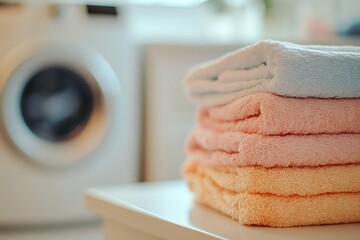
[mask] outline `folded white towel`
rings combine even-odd
[[[225,104],[243,96],[259,92],[269,92],[284,96],[304,98],[308,97],[325,98],[347,98],[360,97],[360,47],[344,46],[306,46],[283,42],[266,40],[224,56],[219,59],[193,69],[186,78],[186,90],[190,98],[196,103],[203,106],[212,106]]]

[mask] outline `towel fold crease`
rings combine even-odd
[[[360,133],[360,99],[318,99],[310,98],[304,99],[288,98],[266,93],[257,93],[239,99],[227,105],[209,108],[201,108],[198,113],[198,122],[200,126],[218,131],[241,131],[245,133],[253,133],[266,135],[307,134],[315,134],[356,133]]]
[[[271,168],[257,167],[227,167],[223,166],[215,167],[208,166],[201,164],[197,161],[192,160],[188,160],[184,165],[183,173],[186,175],[190,174],[208,178],[221,188],[236,192],[240,192],[259,193],[285,196],[300,195],[298,196],[318,195],[328,193],[360,192],[360,164],[352,164],[328,166],[308,167],[290,167],[286,168],[280,167]]]
[[[236,192],[225,189],[218,186],[209,178],[195,174],[187,174],[186,176],[188,183],[190,189],[195,193],[197,201],[224,214],[229,216],[243,224],[278,227],[286,227],[310,225],[315,225],[360,222],[360,193],[333,193],[311,196],[279,196],[263,194],[255,194],[244,192]]]
[[[305,98],[309,97],[322,98],[353,98],[360,97],[360,48],[348,46],[338,47],[316,46],[306,46],[284,42],[266,40],[238,50],[211,62],[207,63],[192,70],[186,78],[185,87],[189,97],[196,103],[202,106],[213,106],[225,104],[247,95],[262,92],[268,92],[284,96]]]
[[[273,136],[266,136],[255,134],[248,134],[240,132],[219,132],[199,127],[194,129],[189,139],[187,146],[188,157],[197,160],[206,165],[229,166],[259,166],[270,167],[279,166],[283,167],[294,166],[313,166],[332,165],[352,163],[360,163],[360,134],[343,134],[299,135]]]

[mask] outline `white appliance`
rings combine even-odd
[[[0,5],[0,188],[0,228],[11,227],[69,224],[90,220],[94,218],[85,208],[83,202],[83,192],[86,186],[108,185],[140,180],[140,140],[141,88],[138,52],[138,48],[131,44],[127,36],[126,27],[126,18],[117,7],[104,8],[88,7],[84,5],[46,5],[30,2],[18,5]]]

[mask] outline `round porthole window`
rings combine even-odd
[[[26,156],[25,160],[31,160],[44,165],[55,166],[68,164],[90,158],[96,151],[106,147],[105,142],[110,133],[109,129],[113,124],[118,123],[116,109],[122,100],[120,83],[110,64],[99,54],[91,48],[70,40],[60,39],[36,39],[18,46],[14,49],[0,61],[0,65],[1,121],[7,135],[15,150],[20,152]]]
[[[92,111],[94,104],[94,97],[90,86],[86,83],[85,79],[74,71],[65,67],[53,66],[39,71],[31,76],[24,89],[21,96],[21,113],[26,124],[35,135],[49,141],[63,141],[71,138],[75,136],[86,126]]]

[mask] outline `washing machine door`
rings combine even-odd
[[[76,42],[65,39],[36,39],[20,45],[3,58],[0,65],[0,75],[2,99],[2,118],[5,131],[16,149],[23,154],[30,160],[41,164],[54,166],[67,164],[85,159],[90,154],[98,147],[106,134],[113,111],[111,105],[115,102],[113,97],[122,95],[119,82],[111,67],[104,58],[88,47]]]

